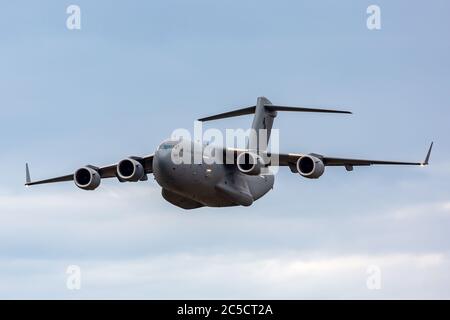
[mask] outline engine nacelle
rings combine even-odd
[[[248,175],[257,175],[261,174],[261,170],[264,166],[264,165],[259,156],[253,153],[247,152],[243,152],[238,155],[237,160],[237,166],[240,172],[241,172]]]
[[[84,190],[94,190],[99,186],[101,182],[101,178],[99,173],[94,169],[90,167],[84,167],[77,170],[74,175],[74,181],[77,187],[78,187]]]
[[[131,158],[127,158],[119,162],[117,166],[117,176],[118,176],[120,180],[131,182],[136,182],[140,180],[144,177],[145,173],[145,172],[144,168],[140,162],[136,160]]]
[[[297,162],[296,166],[299,173],[299,174],[306,178],[314,179],[318,178],[324,173],[325,167],[325,166],[322,160],[316,157],[310,155],[306,155],[301,157],[297,160]]]

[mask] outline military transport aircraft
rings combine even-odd
[[[249,138],[250,142],[245,149],[241,149],[221,147],[221,151],[229,158],[236,161],[221,163],[175,163],[173,157],[173,151],[181,146],[184,142],[178,138],[164,141],[152,155],[141,157],[132,156],[124,159],[116,164],[100,167],[88,165],[77,170],[72,174],[39,181],[31,181],[28,163],[26,167],[26,186],[67,181],[73,181],[77,187],[86,190],[95,190],[104,178],[116,178],[121,182],[135,182],[148,180],[147,174],[153,174],[155,179],[162,188],[162,196],[169,202],[184,209],[192,209],[206,206],[210,207],[249,206],[256,200],[260,198],[273,188],[274,182],[274,176],[268,167],[273,166],[287,166],[293,173],[297,173],[306,178],[315,179],[320,177],[327,166],[342,166],[348,171],[352,171],[354,166],[387,165],[428,165],[433,142],[429,147],[428,152],[423,162],[408,162],[341,158],[331,157],[313,153],[309,154],[295,153],[281,154],[272,154],[264,149],[260,149],[258,141],[250,141],[261,137],[257,135]],[[266,130],[265,140],[269,141],[273,122],[279,111],[335,113],[352,114],[347,111],[273,105],[266,97],[258,97],[256,105],[200,119],[198,121],[208,121],[250,114],[254,114],[252,130]],[[194,150],[198,143],[188,142],[195,147],[189,149]],[[201,144],[200,149],[205,145]]]

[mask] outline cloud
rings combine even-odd
[[[311,298],[405,298],[409,299],[437,297],[441,298],[450,297],[446,272],[450,266],[450,261],[448,255],[438,253],[422,255],[401,254],[368,256],[362,255],[352,255],[321,257],[283,251],[279,252],[240,252],[224,254],[169,254],[156,257],[119,261],[80,261],[82,286],[80,291],[73,291],[66,289],[66,276],[64,272],[71,262],[62,260],[54,261],[44,261],[26,260],[19,263],[5,263],[10,268],[31,269],[37,272],[30,274],[15,273],[2,280],[2,291],[12,297],[79,298],[132,298],[143,299],[147,298],[162,299],[166,298],[185,299],[273,299],[288,298],[292,299]],[[368,266],[377,265],[381,271],[381,290],[369,290],[366,284],[368,277]],[[2,273],[10,272],[3,261],[0,268]]]
[[[393,210],[390,214],[396,219],[403,220],[425,218],[429,219],[434,218],[444,217],[450,218],[450,202],[435,202],[437,203],[417,204],[419,205],[401,207],[401,208]]]
[[[444,230],[449,224],[449,203],[445,201],[393,208],[381,212],[376,210],[341,216],[335,213],[315,215],[313,209],[297,214],[286,212],[261,212],[255,203],[255,208],[209,209],[186,212],[163,201],[155,184],[112,186],[106,182],[96,193],[76,190],[54,192],[35,189],[13,194],[4,191],[0,193],[0,297],[88,298],[408,298],[449,297],[449,253]],[[65,286],[67,266],[73,264],[82,267],[83,286],[81,291],[68,291]],[[377,292],[366,288],[367,268],[370,264],[380,266],[383,276],[383,288]]]

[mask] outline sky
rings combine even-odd
[[[450,126],[450,44],[448,40],[450,2],[442,0],[426,1],[236,1],[176,0],[154,1],[45,1],[3,1],[0,5],[0,171],[0,298],[79,299],[135,298],[140,299],[450,299]],[[422,161],[431,140],[435,143],[429,167],[363,167],[347,173],[343,168],[327,168],[322,178],[311,181],[282,168],[276,176],[275,189],[249,207],[205,208],[187,212],[164,201],[155,180],[133,184],[107,180],[94,193],[81,190],[71,183],[24,188],[25,162],[30,163],[32,178],[38,179],[67,174],[86,164],[107,165],[131,155],[149,155],[175,128],[193,129],[194,119],[254,104],[258,96],[266,96],[275,104],[348,109],[353,115],[280,113],[273,126],[280,130],[280,152],[312,152],[338,157]],[[205,128],[249,128],[251,115],[205,124]],[[68,30],[66,8],[73,3],[81,8],[81,30]],[[381,8],[381,30],[368,30],[366,7],[374,4]],[[67,287],[69,265],[80,267],[80,289]],[[378,287],[367,285],[374,276],[371,270],[377,270]]]

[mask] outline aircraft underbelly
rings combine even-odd
[[[174,192],[168,190],[164,188],[162,188],[162,195],[165,200],[175,205],[184,209],[192,209],[199,208],[204,206],[203,204],[196,201],[190,199]]]

